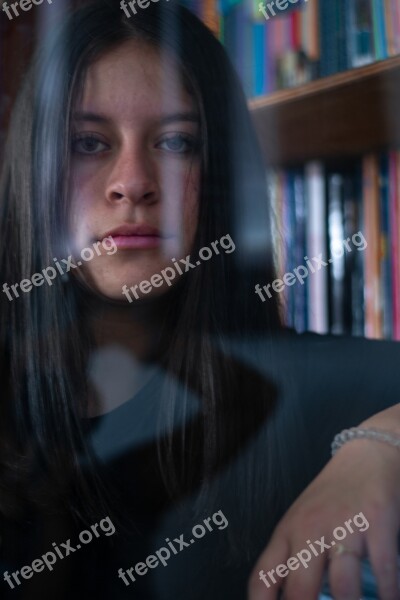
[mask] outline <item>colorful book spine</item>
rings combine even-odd
[[[307,256],[314,268],[315,259],[321,256],[326,258],[327,239],[326,234],[326,215],[324,170],[323,165],[316,161],[306,165],[305,169],[306,179],[307,221]],[[329,328],[328,319],[327,268],[317,268],[314,273],[310,267],[310,273],[307,278],[309,295],[308,312],[308,318],[309,330],[322,334],[327,333]]]
[[[300,332],[307,330],[360,336],[400,340],[400,151],[393,151],[380,155],[371,154],[358,161],[347,162],[340,169],[328,170],[319,162],[310,163],[304,168],[279,169],[270,179],[270,196],[276,218],[277,270],[279,277],[299,269],[300,275],[295,285],[286,288],[282,297],[284,322]]]
[[[330,0],[320,0],[319,4],[320,14],[320,18],[319,29],[321,53],[320,64],[320,76],[323,77],[329,76],[338,71],[338,50],[336,42],[337,31],[336,30],[336,4]]]
[[[388,57],[387,40],[387,36],[385,19],[384,0],[372,0],[373,26],[375,53],[375,60],[381,60]]]
[[[258,96],[279,89],[299,85],[318,77],[326,77],[353,67],[359,67],[400,53],[400,0],[300,0],[293,6],[288,3],[280,9],[273,3],[263,2],[259,0],[220,0],[218,5],[221,15],[219,23],[212,7],[218,0],[206,0],[203,17],[214,31],[218,30],[244,83],[248,96]],[[228,41],[233,37],[226,33],[231,29],[232,14],[236,14],[237,22],[235,28],[234,42]],[[252,63],[247,69],[250,55]]]
[[[390,212],[389,189],[389,155],[383,154],[380,158],[379,193],[380,193],[380,258],[381,262],[380,267],[381,280],[380,285],[382,316],[383,337],[389,340],[392,336],[393,328],[393,306],[392,279],[390,245]]]
[[[345,329],[346,333],[356,336],[364,336],[364,268],[363,251],[356,251],[353,247],[351,252],[345,252],[345,284],[344,313]],[[362,180],[359,164],[355,164],[344,176],[344,240],[352,240],[360,237],[361,226],[363,221],[362,210]]]
[[[267,92],[266,77],[265,79],[266,71],[265,59],[266,53],[266,49],[265,24],[256,22],[253,26],[253,51],[255,59],[252,62],[254,87],[253,91],[255,96],[263,95]]]
[[[221,23],[220,15],[218,9],[217,4],[215,0],[202,0],[201,7],[201,13],[200,15],[205,24],[210,28],[217,37],[220,35]]]
[[[390,208],[390,251],[392,259],[392,267],[393,313],[393,339],[400,340],[400,170],[400,153],[392,150],[389,154]]]
[[[348,32],[349,38],[350,66],[357,67],[371,63],[374,59],[373,22],[371,0],[349,0],[348,8],[349,12],[349,28]]]
[[[334,173],[328,177],[328,225],[329,247],[330,299],[329,303],[330,311],[330,331],[335,334],[341,334],[345,333],[344,309],[345,295],[344,284],[345,286],[345,253],[343,244],[344,236],[344,216],[343,211],[344,179],[342,175],[338,173]]]
[[[365,279],[364,283],[365,297],[365,337],[378,339],[382,337],[382,314],[380,285],[381,275],[380,217],[379,194],[379,169],[378,160],[375,155],[366,155],[363,160],[363,203],[364,221],[363,232],[368,244],[364,254],[365,260]]]
[[[395,24],[394,4],[393,0],[383,0],[384,6],[384,20],[385,24],[387,52],[390,57],[396,54]]]
[[[293,172],[294,217],[295,219],[295,261],[296,267],[304,264],[307,247],[306,230],[307,216],[306,209],[305,184],[304,173],[302,169],[298,169]],[[308,299],[308,285],[298,286],[295,295],[294,328],[299,332],[308,330],[308,317],[307,313]]]
[[[400,3],[396,0],[392,0],[391,6],[393,27],[394,31],[393,35],[395,43],[394,53],[399,55],[400,51]]]

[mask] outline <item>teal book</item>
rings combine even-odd
[[[372,0],[373,29],[374,38],[375,58],[377,60],[386,59],[388,56],[387,40],[384,8],[384,4],[383,0]]]
[[[253,24],[253,54],[254,58],[253,63],[253,96],[259,96],[267,93],[267,89],[265,80],[266,70],[265,62],[266,58],[266,44],[265,31],[266,27],[264,23],[259,23],[257,22]]]
[[[369,64],[374,61],[374,47],[373,30],[372,7],[371,0],[348,0],[348,10],[349,17],[348,21],[349,25],[347,34],[348,36],[348,44],[350,59],[349,67],[357,67]]]

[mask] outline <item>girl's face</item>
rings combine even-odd
[[[107,297],[129,302],[168,291],[168,286],[160,272],[190,254],[197,224],[199,189],[201,164],[199,116],[194,100],[184,87],[172,59],[161,56],[155,48],[143,42],[127,41],[104,55],[89,67],[81,96],[74,107],[70,192],[72,246],[76,265],[83,248],[92,248],[94,256],[73,273],[83,276],[90,285]],[[179,269],[174,269],[169,285],[173,285],[179,277]]]

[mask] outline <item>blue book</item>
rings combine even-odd
[[[321,51],[320,66],[320,76],[325,77],[333,74],[337,72],[339,59],[338,58],[336,23],[337,16],[336,3],[331,0],[320,0],[319,8],[320,14],[320,26],[319,30],[320,36],[320,47]]]
[[[228,13],[234,6],[243,1],[244,0],[218,0],[218,12],[223,15]]]
[[[349,27],[348,4],[348,0],[337,0],[336,7],[336,48],[338,62],[337,67],[337,71],[342,71],[347,70],[350,66],[349,37],[348,33]]]
[[[265,62],[266,52],[266,42],[265,31],[266,27],[264,23],[257,23],[259,22],[253,24],[253,83],[254,81],[253,92],[254,96],[259,96],[266,93],[266,84],[265,80],[266,68]]]

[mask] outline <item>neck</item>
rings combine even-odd
[[[155,364],[162,358],[163,352],[162,340],[169,336],[164,335],[165,316],[171,299],[162,297],[128,305],[86,292],[84,296],[84,309],[89,318],[90,327],[94,344],[94,351],[91,356],[89,374],[90,385],[89,390],[89,415],[94,416],[106,413],[132,398],[155,373]]]
[[[161,297],[135,303],[134,306],[92,295],[89,299],[88,311],[90,322],[90,327],[93,333],[95,344],[97,348],[113,345],[117,345],[130,352],[137,360],[150,361],[158,357],[161,347],[161,333],[170,301],[169,295],[167,294]]]

